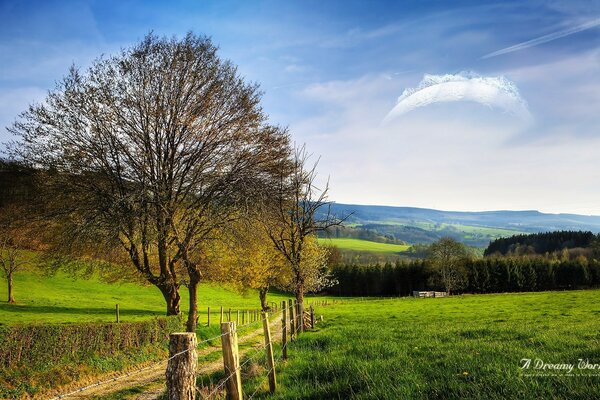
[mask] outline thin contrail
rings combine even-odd
[[[535,46],[570,35],[589,29],[596,27],[600,25],[600,18],[598,18],[577,26],[567,29],[552,33],[527,41],[487,54],[480,58],[485,59],[512,52],[528,48]]]

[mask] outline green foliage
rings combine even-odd
[[[559,252],[564,249],[581,248],[589,248],[597,238],[591,231],[555,231],[540,233],[515,235],[505,238],[498,238],[491,242],[485,250],[484,255],[502,254],[500,255],[512,254],[516,255],[541,254]]]
[[[471,293],[485,293],[560,290],[596,287],[600,286],[600,261],[596,260],[589,261],[582,257],[572,260],[554,260],[543,258],[519,257],[509,258],[505,257],[465,260],[461,269],[464,279],[460,292]],[[443,284],[436,279],[437,273],[430,260],[415,260],[413,261],[398,261],[394,263],[364,265],[348,264],[335,266],[332,272],[339,284],[331,289],[332,293],[347,296],[409,296],[413,290],[443,290]]]
[[[316,309],[317,314],[323,314],[325,322],[318,324],[316,331],[302,335],[289,348],[289,362],[277,370],[279,387],[275,395],[269,396],[263,386],[255,398],[284,399],[500,399],[568,398],[579,399],[597,398],[600,388],[598,376],[561,376],[527,377],[521,367],[521,358],[539,358],[550,363],[577,363],[580,357],[595,362],[600,359],[598,325],[600,290],[532,293],[527,294],[460,296],[441,299],[402,299],[345,304]],[[257,384],[244,380],[244,391],[251,394]]]

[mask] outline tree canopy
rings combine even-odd
[[[40,104],[31,105],[9,130],[20,138],[12,150],[12,155],[45,172],[42,180],[50,207],[48,215],[60,221],[69,251],[75,251],[76,244],[111,249],[120,248],[134,268],[162,292],[167,304],[167,314],[179,314],[179,289],[185,275],[191,298],[188,329],[194,329],[196,289],[202,275],[199,253],[216,230],[265,197],[281,174],[281,169],[289,153],[289,139],[285,129],[270,125],[260,105],[261,94],[257,86],[244,82],[230,62],[222,60],[209,39],[190,33],[180,40],[148,34],[141,42],[114,55],[97,59],[86,72],[73,67]]]

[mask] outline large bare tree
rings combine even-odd
[[[161,291],[167,304],[167,315],[180,313],[179,286],[185,282],[190,294],[189,330],[195,330],[197,315],[197,288],[202,276],[201,249],[216,229],[232,219],[270,187],[289,152],[288,132],[269,124],[261,108],[258,87],[243,82],[232,63],[219,59],[216,48],[209,39],[190,33],[181,40],[164,38],[149,34],[139,43],[117,55],[98,59],[84,74],[74,67],[41,104],[32,105],[9,130],[21,138],[13,148],[14,155],[45,171],[44,183],[52,197],[51,213],[72,233],[71,243],[91,243],[122,247],[136,270]]]
[[[278,189],[269,203],[270,215],[263,220],[267,233],[274,245],[283,255],[292,271],[292,285],[298,304],[303,305],[308,275],[314,273],[314,267],[304,261],[311,240],[315,240],[316,233],[341,224],[347,217],[339,218],[331,213],[331,204],[328,200],[328,183],[321,189],[316,186],[316,172],[317,162],[309,165],[309,156],[303,146],[296,149],[291,156],[286,173],[280,176]]]

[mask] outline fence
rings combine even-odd
[[[289,343],[295,340],[306,329],[312,329],[317,321],[314,312],[314,303],[305,311],[301,305],[290,299],[272,308],[274,314],[270,317],[268,312],[257,312],[253,310],[236,311],[233,315],[229,308],[226,312],[221,306],[219,313],[222,320],[220,324],[222,334],[198,342],[195,333],[172,333],[169,338],[169,357],[165,360],[158,361],[143,368],[88,385],[68,393],[55,396],[52,400],[67,398],[74,395],[78,396],[90,389],[130,377],[147,370],[157,368],[166,362],[166,371],[168,399],[195,399],[197,392],[202,399],[210,399],[225,388],[228,399],[243,399],[241,376],[242,369],[261,354],[266,356],[266,372],[264,379],[269,382],[269,390],[272,394],[277,388],[276,366],[282,361],[287,359]],[[225,377],[215,385],[207,387],[196,387],[196,379],[198,354],[197,350],[200,345],[218,340],[221,340]],[[239,328],[262,324],[264,339],[262,344],[254,349],[254,353],[248,356],[241,364],[237,333]],[[271,324],[280,322],[280,333],[281,347],[278,355],[274,355],[273,344],[275,340],[271,333]],[[327,306],[338,301],[319,301],[320,306]],[[262,386],[262,382],[247,399],[253,398]],[[210,308],[206,322],[210,327]],[[231,320],[235,315],[235,321]]]
[[[287,358],[289,341],[294,341],[306,328],[313,328],[315,323],[314,308],[312,303],[308,311],[304,312],[302,305],[290,299],[286,302],[282,302],[281,307],[276,307],[274,321],[281,319],[281,352],[275,357],[273,347],[274,339],[271,333],[271,324],[268,312],[261,312],[260,321],[263,327],[264,343],[242,362],[238,349],[237,322],[231,321],[221,321],[221,338],[224,372],[224,378],[211,388],[196,387],[196,357],[195,334],[191,333],[171,335],[170,352],[170,360],[167,369],[168,399],[194,399],[197,391],[202,399],[210,399],[222,390],[226,389],[227,399],[238,400],[243,399],[241,370],[264,352],[266,363],[265,381],[268,380],[269,392],[274,393],[277,387],[276,368],[277,364]],[[246,398],[251,399],[257,394],[262,385],[257,385],[255,391]],[[250,324],[257,322],[253,320]]]

